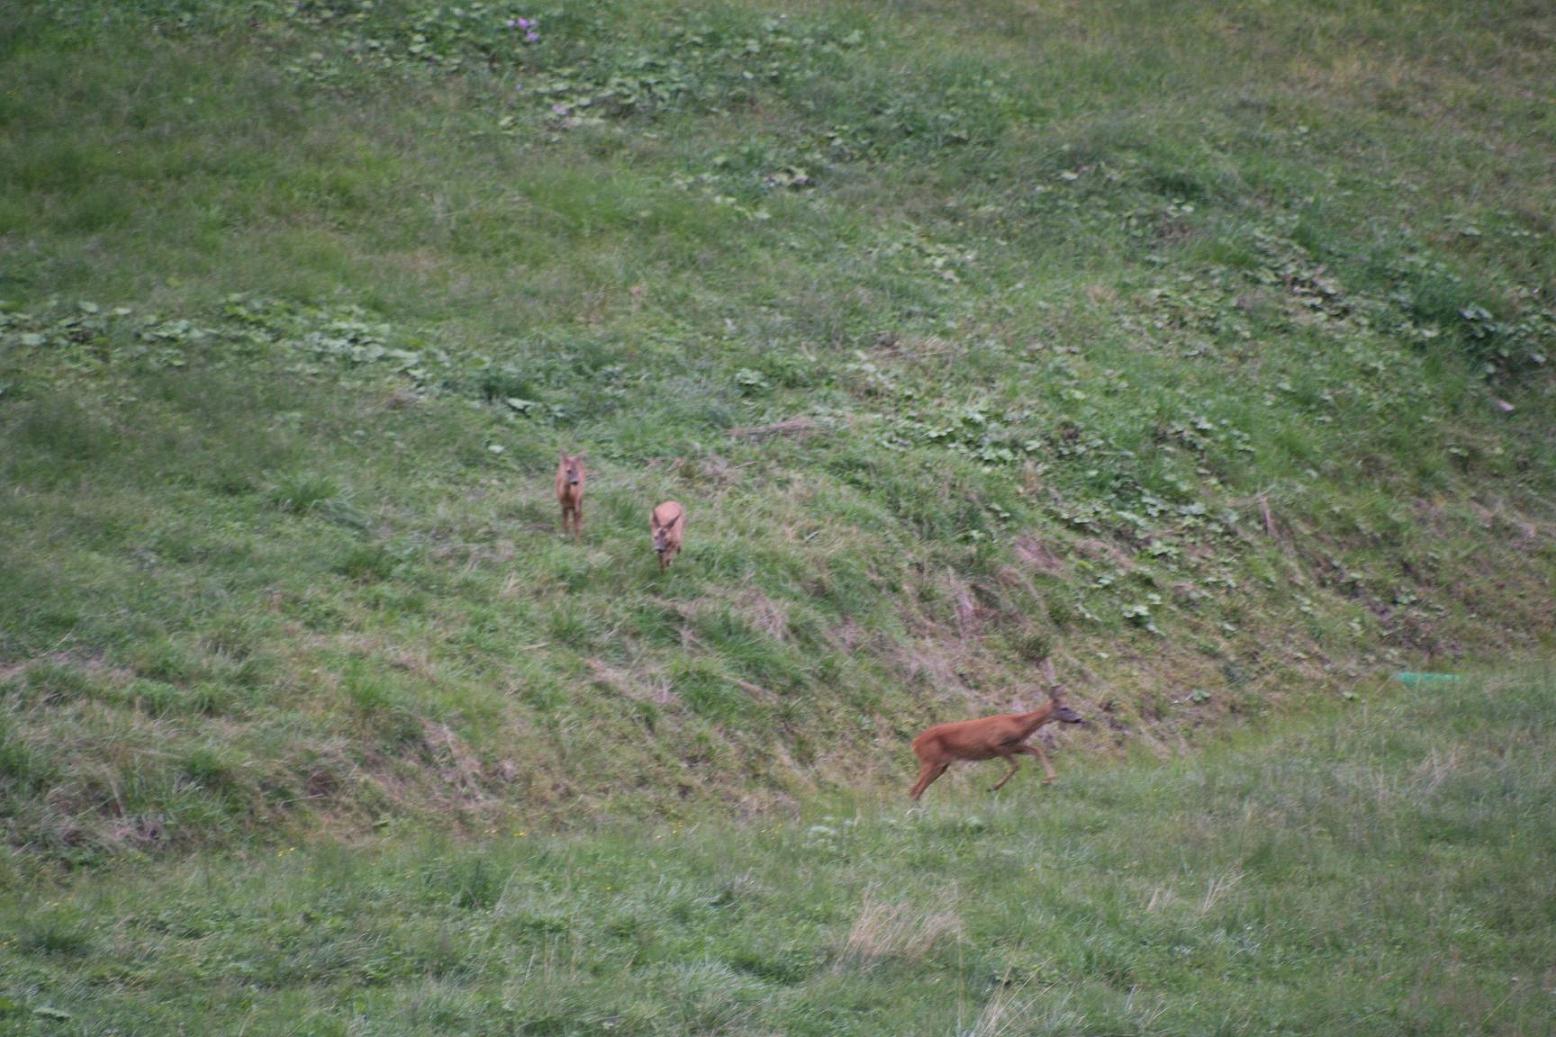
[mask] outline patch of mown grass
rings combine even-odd
[[[38,895],[5,901],[2,996],[24,1013],[47,1005],[85,1029],[299,1023],[320,1032],[366,1025],[390,1033],[425,1030],[673,1033],[1084,1032],[1311,1032],[1530,1033],[1547,1017],[1543,976],[1552,952],[1555,846],[1551,831],[1552,674],[1527,671],[1408,690],[1367,685],[1308,718],[1283,720],[1169,761],[1063,757],[1059,784],[1042,788],[1030,773],[992,797],[976,764],[945,779],[913,810],[868,794],[831,796],[784,820],[622,823],[568,836],[493,829],[469,841],[395,836],[368,849],[331,842],[161,868],[22,879]],[[219,781],[228,764],[203,760],[199,780]]]

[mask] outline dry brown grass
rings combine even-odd
[[[937,944],[946,939],[960,940],[963,933],[961,920],[954,911],[925,911],[909,902],[885,902],[873,888],[865,891],[863,902],[848,935],[834,962],[834,971],[868,971],[890,961],[914,962],[924,959]]]

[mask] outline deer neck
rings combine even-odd
[[[1029,734],[1051,718],[1054,711],[1053,703],[1049,703],[1035,710],[1015,715],[1025,733]]]

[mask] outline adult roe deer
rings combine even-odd
[[[1000,757],[1010,764],[1010,770],[990,790],[998,790],[1016,773],[1018,766],[1017,756],[1023,753],[1035,756],[1041,763],[1046,773],[1045,784],[1054,780],[1057,776],[1039,743],[1026,741],[1043,725],[1055,720],[1065,723],[1083,723],[1082,717],[1067,706],[1063,690],[1055,689],[1049,693],[1050,702],[1033,711],[939,724],[928,728],[913,740],[912,749],[922,764],[918,779],[908,795],[916,801],[932,782],[942,775],[952,762],[959,760],[977,761]]]
[[[683,507],[677,501],[665,501],[656,506],[651,513],[651,529],[653,546],[658,558],[661,570],[667,569],[674,557],[682,548],[685,523]]]
[[[570,528],[576,541],[581,539],[582,507],[586,476],[582,455],[568,455],[564,453],[560,456],[555,483],[556,493],[561,509],[564,536]]]

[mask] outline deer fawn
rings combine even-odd
[[[1044,724],[1056,720],[1065,723],[1083,723],[1083,718],[1066,705],[1063,691],[1056,689],[1050,693],[1050,703],[1030,712],[1002,715],[936,725],[927,729],[914,739],[911,747],[921,763],[920,776],[908,795],[915,801],[956,760],[978,761],[999,757],[1010,763],[1010,770],[990,790],[999,790],[1018,770],[1018,754],[1031,754],[1040,761],[1046,773],[1045,784],[1054,781],[1056,774],[1039,743],[1026,741]]]
[[[677,501],[664,501],[651,511],[651,529],[653,545],[662,571],[668,568],[675,555],[681,550],[685,526],[684,509]]]
[[[560,456],[555,483],[556,493],[561,509],[564,536],[570,529],[576,541],[581,539],[582,507],[586,478],[582,455],[568,455],[564,453]]]

